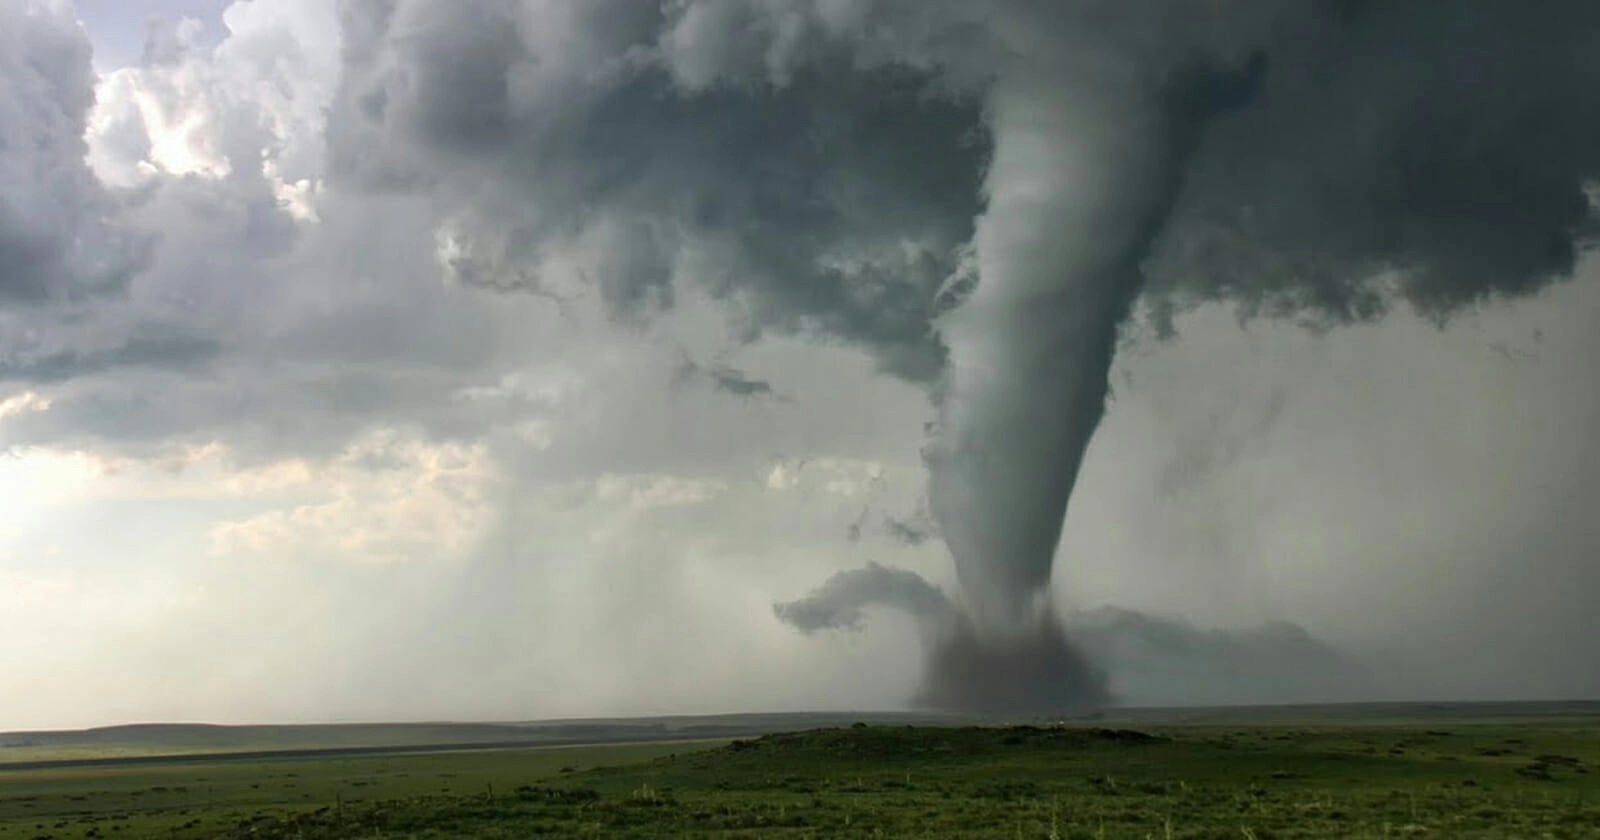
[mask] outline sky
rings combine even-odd
[[[198,23],[197,43],[212,46],[226,34],[220,16],[230,3],[225,0],[138,0],[132,3],[125,0],[80,0],[76,4],[77,17],[82,21],[92,40],[94,68],[102,75],[138,63],[143,56],[151,24],[190,18]]]
[[[860,627],[802,634],[774,613],[836,574],[874,563],[911,571],[949,592],[965,591],[930,495],[930,444],[960,416],[944,373],[1008,324],[960,295],[999,272],[984,243],[1021,241],[987,208],[1057,163],[1004,119],[1051,72],[1148,84],[1132,67],[1255,66],[1249,55],[1269,54],[1257,97],[1190,134],[1098,94],[1063,112],[1068,134],[1120,123],[1173,134],[1174,172],[1109,361],[1109,395],[1077,472],[1047,588],[1057,610],[1107,665],[1112,692],[1131,704],[1335,699],[1544,699],[1600,696],[1600,450],[1592,442],[1600,417],[1600,262],[1582,249],[1600,122],[1559,97],[1588,59],[1554,63],[1600,31],[1580,3],[1561,49],[1524,50],[1549,31],[1492,25],[1511,3],[1471,0],[1457,22],[1385,10],[1322,50],[1279,47],[1321,18],[1228,19],[1225,0],[1176,5],[1243,24],[1173,27],[1163,11],[1130,11],[1092,71],[1044,63],[1101,23],[1092,17],[1033,22],[1007,0],[981,21],[899,0],[679,2],[206,0],[0,0],[0,731],[154,721],[518,720],[569,716],[906,707],[923,675],[916,618],[871,604]],[[1444,104],[1452,43],[1518,58],[1483,94],[1481,124]],[[1067,178],[1060,195],[1102,197],[1068,209],[1098,218],[1138,184]],[[1293,688],[1307,653],[1328,653],[1362,676]],[[1140,635],[1135,617],[1179,635],[1200,666]],[[1417,58],[1402,35],[1425,24],[1440,40]],[[948,307],[975,315],[941,328]]]

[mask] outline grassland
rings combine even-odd
[[[1321,837],[1600,838],[1600,719],[1571,716],[1522,720],[1286,723],[1246,727],[1235,722],[1051,727],[842,727],[740,740],[719,745],[671,743],[329,759],[219,762],[0,771],[0,840],[43,838],[346,838],[701,837],[712,838],[1230,838],[1234,840]]]
[[[116,837],[121,838],[205,838],[229,834],[243,821],[267,815],[286,817],[329,808],[356,814],[378,801],[436,801],[458,796],[471,798],[498,797],[531,780],[559,778],[601,765],[631,765],[686,750],[705,749],[710,743],[657,743],[304,759],[240,760],[225,757],[167,763],[53,767],[44,769],[0,770],[0,839]]]

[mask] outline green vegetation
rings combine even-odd
[[[558,777],[596,766],[638,763],[677,752],[707,748],[718,742],[636,744],[306,759],[240,760],[220,756],[212,760],[8,770],[0,766],[0,840],[31,840],[35,838],[209,838],[231,832],[243,821],[270,815],[282,817],[330,809],[354,814],[378,800],[423,801],[425,797],[495,797],[531,780]]]
[[[767,736],[708,748],[663,744],[336,759],[29,771],[0,773],[0,839],[105,837],[400,838],[650,837],[783,838],[1229,838],[1233,840],[1320,837],[1600,837],[1600,727],[1586,718],[1517,723],[1452,723],[1448,726],[1180,725],[1148,729],[861,726]]]

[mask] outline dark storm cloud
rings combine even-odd
[[[1557,0],[1534,7],[1503,0],[1470,0],[1445,6],[1415,1],[1340,3],[1285,32],[1256,103],[1214,124],[1188,173],[1188,186],[1148,264],[1155,289],[1189,296],[1235,298],[1249,311],[1304,313],[1318,320],[1355,320],[1379,315],[1393,296],[1436,318],[1485,298],[1522,294],[1570,274],[1576,256],[1597,233],[1590,186],[1600,167],[1600,102],[1587,93],[1600,83],[1600,7],[1582,0]],[[1387,271],[1397,288],[1389,295],[1377,276]]]
[[[119,369],[142,368],[177,370],[197,366],[216,357],[222,347],[212,338],[187,333],[183,328],[170,325],[147,325],[135,332],[123,344],[103,349],[62,349],[31,357],[23,353],[12,359],[0,358],[0,381],[18,381],[33,384],[59,383],[80,377]]]
[[[843,44],[827,47],[829,60],[808,63],[780,86],[761,77],[689,88],[675,76],[658,43],[675,17],[650,3],[588,3],[535,22],[511,3],[479,1],[464,4],[411,4],[399,12],[377,3],[353,4],[347,13],[348,67],[329,133],[336,181],[380,190],[420,183],[462,202],[476,226],[500,230],[525,278],[477,280],[491,286],[536,283],[549,250],[589,243],[587,274],[611,308],[624,316],[671,304],[673,273],[685,270],[732,305],[749,331],[773,327],[862,343],[898,374],[926,381],[937,376],[942,361],[929,324],[934,293],[951,273],[980,206],[979,181],[986,150],[978,101],[941,90],[928,74],[890,64],[859,68]]]
[[[1586,186],[1596,166],[1600,106],[1582,94],[1600,80],[1594,49],[1600,14],[1591,3],[1557,0],[1534,15],[1507,0],[1468,0],[1443,13],[1429,3],[1131,3],[1111,14],[1095,3],[985,3],[968,10],[930,4],[867,1],[845,12],[825,4],[595,2],[532,12],[509,0],[454,4],[357,2],[345,8],[347,73],[328,129],[337,179],[379,190],[423,184],[462,202],[481,201],[518,235],[523,278],[480,278],[473,282],[532,286],[547,249],[597,230],[609,246],[592,281],[618,310],[671,304],[671,270],[692,255],[710,259],[707,281],[759,323],[807,329],[877,346],[901,372],[929,379],[939,368],[927,322],[936,288],[963,275],[955,268],[979,212],[995,126],[983,109],[994,79],[1022,71],[1007,63],[1025,50],[1056,55],[1082,38],[1100,39],[1168,115],[1208,113],[1221,103],[1239,106],[1209,123],[1181,172],[1182,188],[1145,263],[1153,296],[1236,298],[1251,306],[1339,319],[1377,315],[1386,301],[1375,274],[1398,271],[1401,297],[1437,313],[1488,294],[1523,292],[1565,274],[1593,226]],[[1256,55],[1248,87],[1205,69],[1242,55]],[[1194,133],[1194,121],[1168,118],[1151,129]],[[904,241],[914,253],[887,257],[887,245]],[[1041,70],[1066,79],[1072,67]]]
[[[1125,100],[1080,104],[1085,113],[1119,109],[1147,96],[1151,130],[1193,135],[1161,143],[1192,148],[1175,176],[1176,202],[1144,224],[1159,229],[1124,291],[1174,305],[1221,296],[1255,309],[1336,320],[1379,314],[1387,301],[1375,274],[1389,270],[1398,295],[1435,315],[1491,295],[1524,293],[1564,274],[1594,226],[1586,186],[1596,165],[1595,59],[1596,8],[1574,0],[1555,0],[1533,15],[1507,0],[1466,0],[1442,15],[1431,3],[1092,3],[913,3],[597,2],[532,8],[512,0],[345,4],[345,74],[327,128],[333,184],[384,192],[424,190],[471,235],[490,239],[503,254],[463,277],[468,283],[547,294],[552,255],[571,248],[598,294],[620,315],[673,305],[675,276],[712,288],[750,332],[773,327],[868,346],[890,371],[926,383],[940,378],[946,354],[929,320],[965,299],[979,279],[971,250],[975,228],[993,194],[998,92],[1030,74],[1068,82],[1089,65],[1053,61],[1091,40]],[[118,235],[112,208],[83,163],[82,133],[93,86],[86,39],[69,18],[13,1],[7,4],[0,131],[7,138],[5,200],[0,206],[0,297],[31,301],[120,288],[147,253],[138,236]],[[1039,331],[1078,304],[1045,301]],[[236,129],[228,150],[257,142],[254,130]]]
[[[740,370],[723,364],[702,364],[684,355],[674,378],[674,386],[681,387],[694,383],[704,384],[715,390],[738,398],[755,399],[783,399],[767,381],[755,378]]]

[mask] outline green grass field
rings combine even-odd
[[[333,758],[244,761],[228,759],[147,764],[0,771],[0,840],[46,837],[191,838],[214,837],[233,831],[241,821],[265,815],[289,816],[331,807],[356,813],[371,803],[388,800],[416,800],[421,797],[497,796],[531,780],[557,778],[600,765],[635,764],[686,750],[706,749],[709,743],[659,743]]]
[[[729,838],[1212,838],[1387,837],[1600,838],[1600,720],[1568,717],[1519,721],[1247,726],[1215,723],[1147,726],[1143,729],[865,726],[782,734],[716,745],[672,743],[351,758],[168,764],[0,772],[0,840],[35,838],[345,838],[706,837]]]

